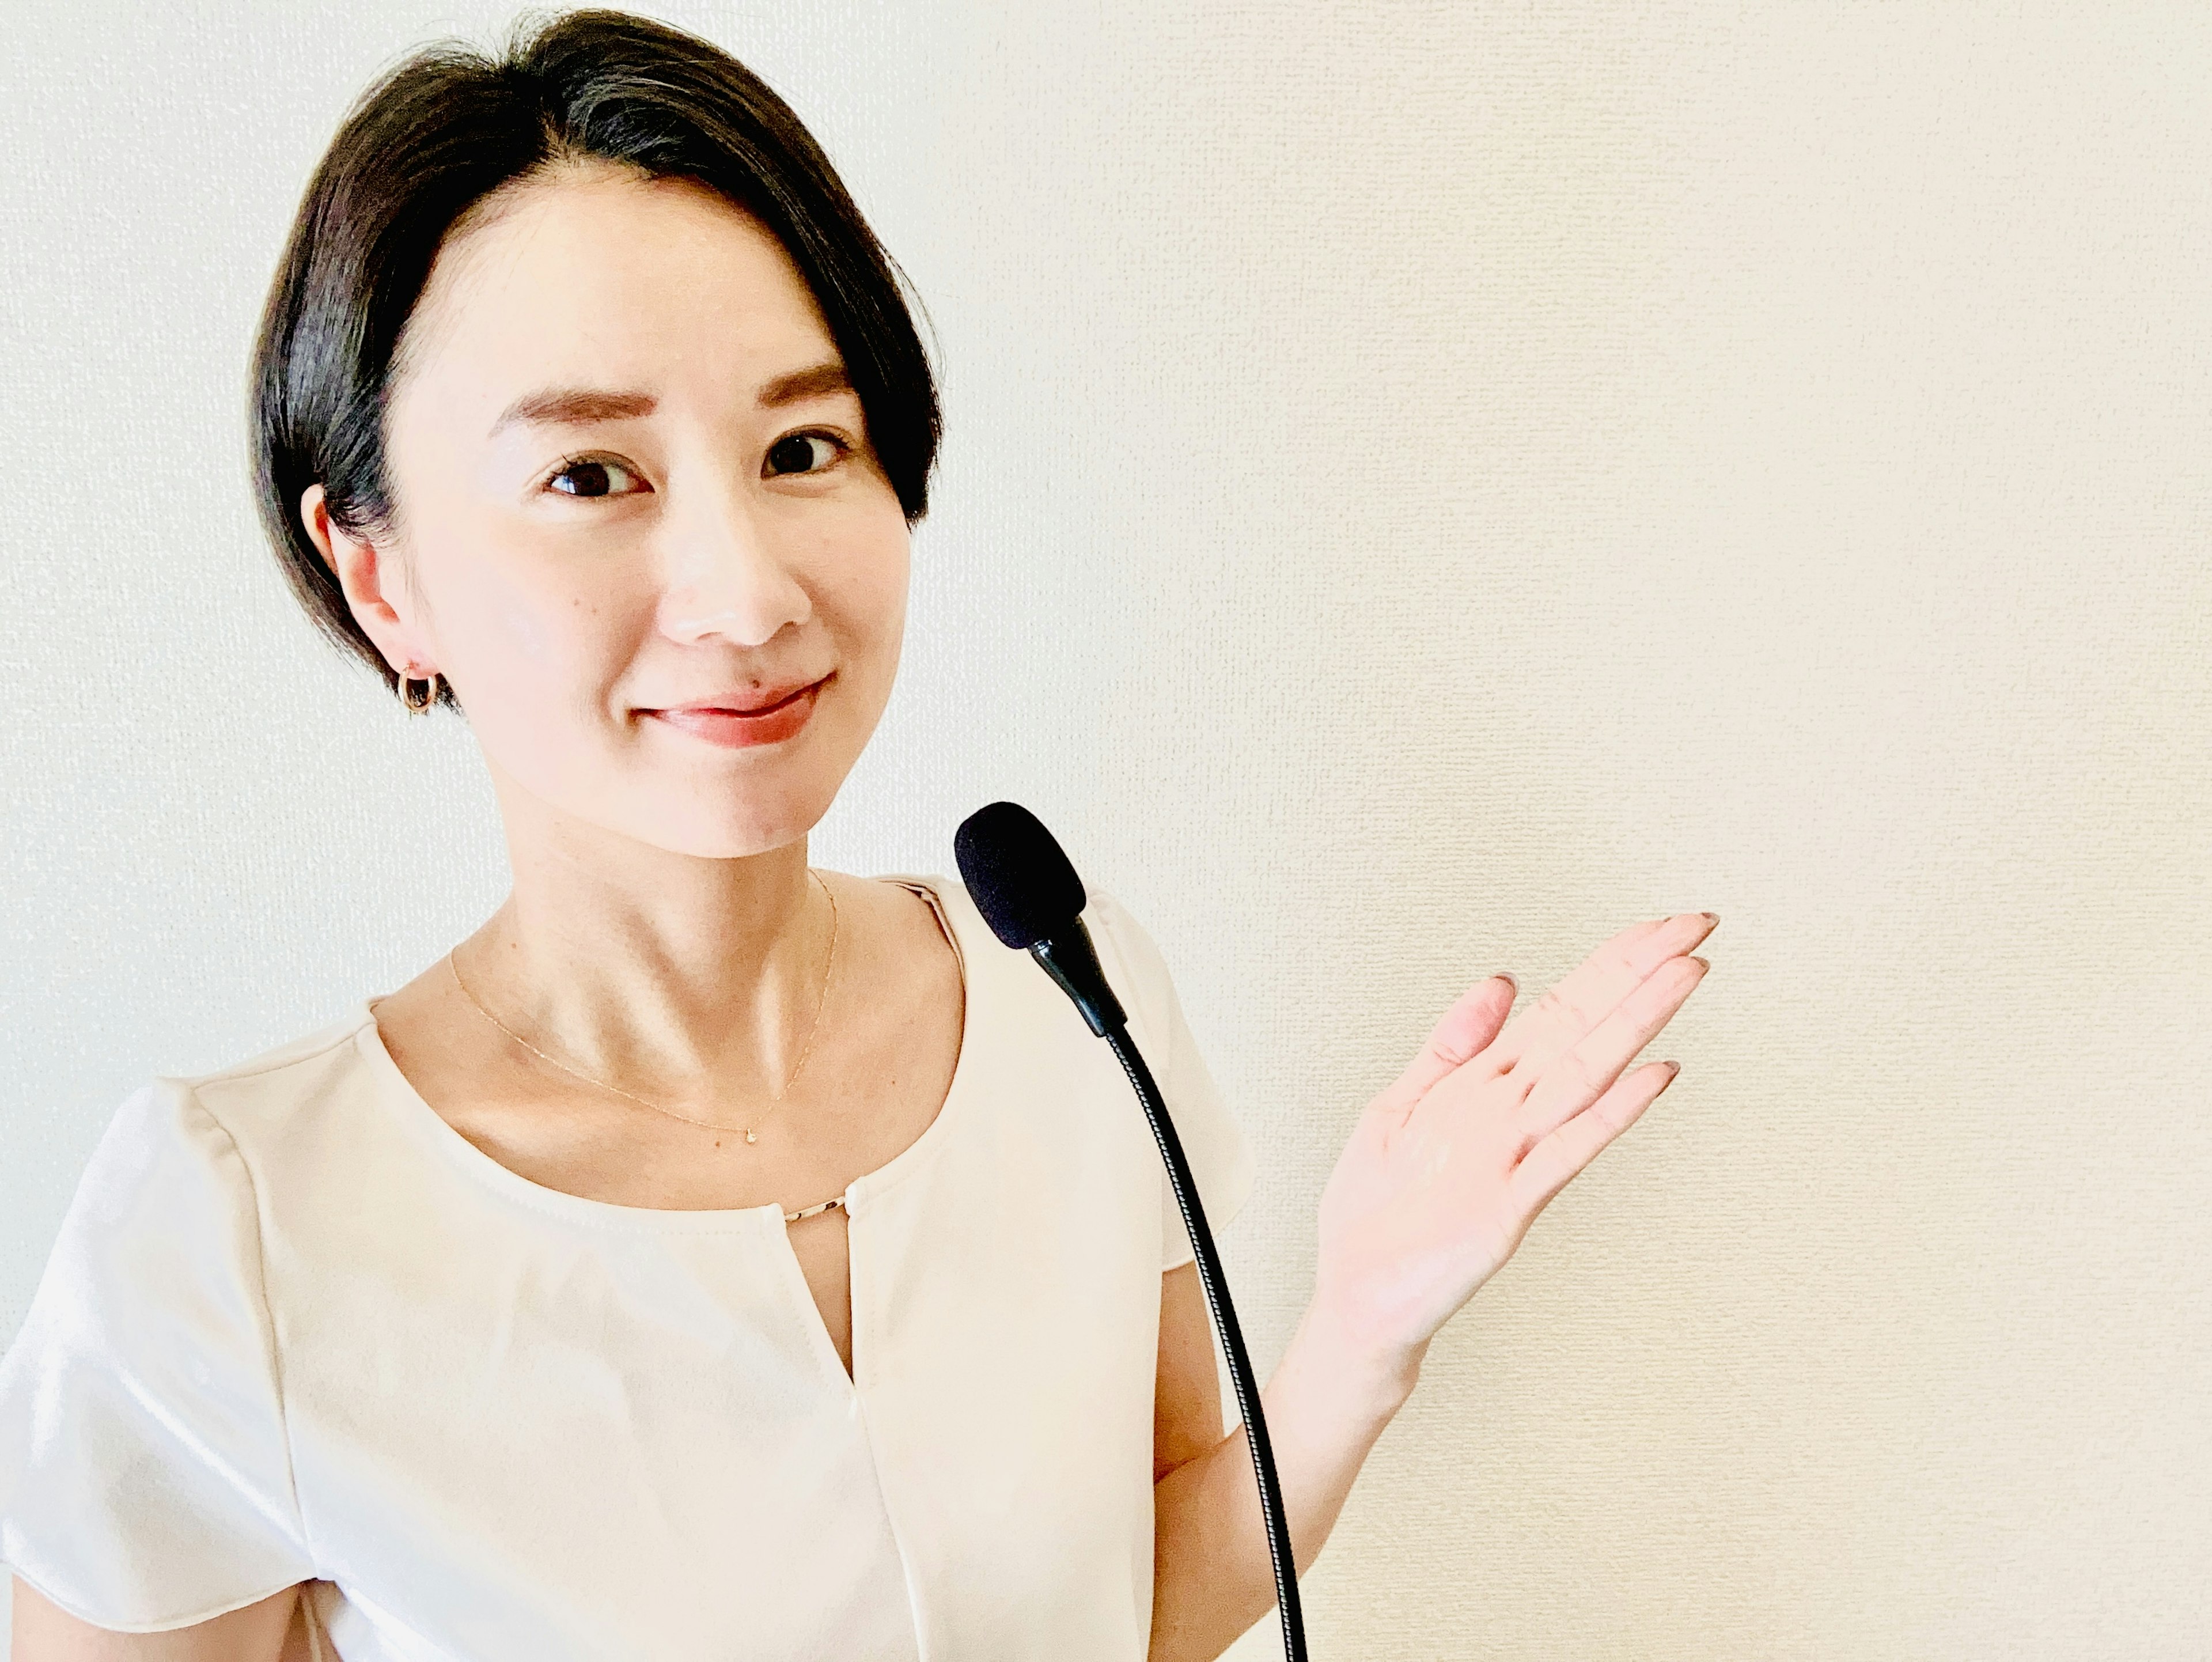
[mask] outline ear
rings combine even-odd
[[[318,482],[305,489],[299,506],[307,535],[337,580],[354,618],[396,673],[420,679],[436,668],[435,658],[413,618],[415,608],[386,551],[343,527],[330,514],[323,485]]]

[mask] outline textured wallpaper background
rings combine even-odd
[[[993,796],[1028,801],[1161,941],[1200,1038],[1265,1154],[1259,1190],[1225,1243],[1262,1367],[1289,1336],[1311,1275],[1313,1205],[1351,1119],[1468,982],[1510,967],[1531,998],[1620,926],[1665,910],[1715,909],[1714,974],[1657,1049],[1686,1071],[1444,1334],[1307,1583],[1316,1656],[1376,1659],[2200,1659],[2212,1653],[2212,773],[2207,461],[2212,442],[2212,15],[2194,6],[1446,3],[747,4],[666,7],[754,64],[812,124],[929,307],[950,428],[892,709],[812,849],[829,867],[952,873],[952,828]],[[498,901],[505,874],[491,801],[460,721],[416,722],[310,636],[257,537],[246,489],[241,385],[252,325],[292,205],[343,107],[375,69],[424,36],[503,23],[504,5],[9,3],[0,116],[0,442],[13,486],[0,525],[1,817],[0,1336],[14,1332],[77,1174],[112,1109],[146,1075],[216,1067],[323,1024],[412,974]]]

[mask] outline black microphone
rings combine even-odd
[[[1221,1340],[1257,1480],[1289,1662],[1306,1662],[1307,1654],[1294,1558],[1261,1399],[1214,1244],[1183,1149],[1154,1079],[1127,1033],[1127,1014],[1104,976],[1081,915],[1088,892],[1060,843],[1036,816],[1018,804],[999,801],[975,812],[957,830],[954,849],[963,882],[980,913],[1002,945],[1029,952],[1073,1000],[1093,1032],[1107,1040],[1134,1087],[1163,1158],[1190,1241],[1216,1332]]]

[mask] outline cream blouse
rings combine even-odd
[[[1146,1654],[1152,1600],[1153,1397],[1162,1272],[1191,1257],[1146,1122],[1114,1056],[1029,955],[1001,946],[956,880],[899,876],[931,901],[962,959],[967,1009],[955,1075],[939,1113],[911,1147],[848,1187],[854,1374],[847,1376],[787,1240],[781,1206],[675,1212],[617,1206],[544,1188],[496,1164],[440,1118],[392,1063],[366,1003],[343,1023],[218,1074],[153,1081],[124,1103],[82,1178],[25,1324],[0,1367],[0,1561],[57,1605],[105,1629],[151,1632],[194,1623],[306,1581],[319,1653],[350,1662],[1135,1662]],[[1241,1206],[1254,1179],[1254,1153],[1213,1086],[1155,943],[1110,895],[1093,890],[1085,917],[1176,1121],[1217,1228]]]

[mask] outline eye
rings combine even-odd
[[[607,459],[579,457],[566,461],[545,483],[548,490],[580,497],[599,497],[641,493],[650,489],[635,472],[622,463]]]
[[[766,472],[770,476],[825,472],[850,450],[848,446],[834,435],[824,432],[812,431],[786,435],[771,446],[768,453]]]

